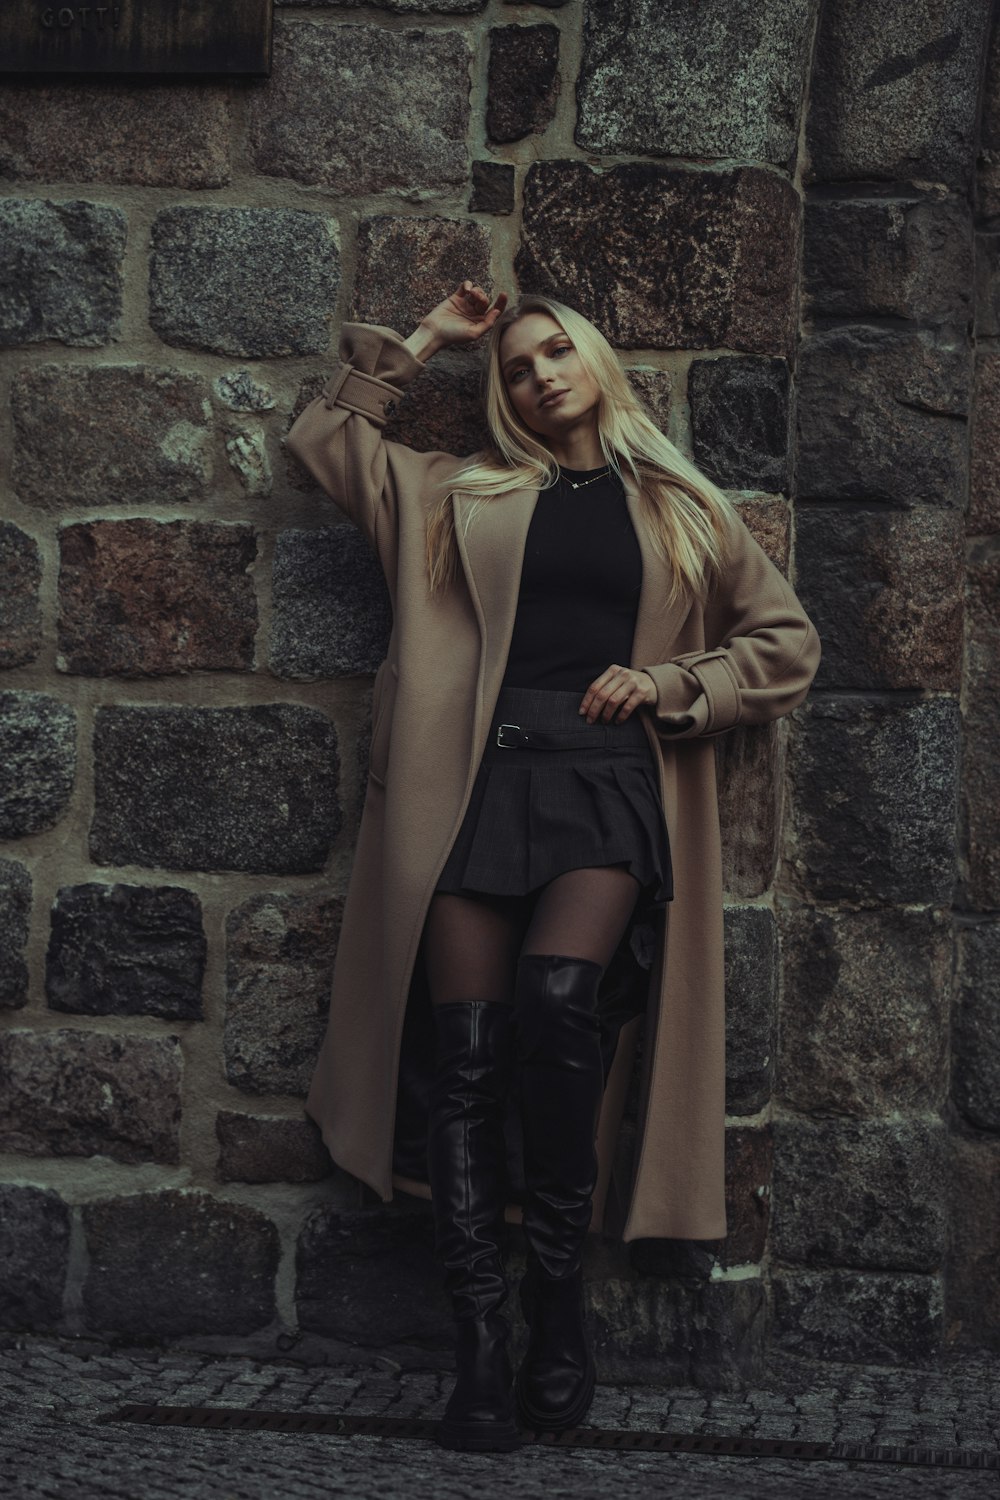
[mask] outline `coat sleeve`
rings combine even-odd
[[[789,713],[803,702],[820,664],[821,644],[817,631],[785,578],[768,557],[739,516],[734,516],[735,533],[729,559],[709,598],[705,608],[706,650],[685,652],[667,662],[643,667],[657,684],[657,703],[649,706],[657,733],[663,738],[680,739],[718,735],[737,725],[761,724]]]
[[[338,360],[323,389],[302,410],[285,437],[285,446],[309,471],[347,517],[365,532],[377,552],[377,532],[383,524],[398,525],[398,506],[407,492],[418,492],[439,473],[459,466],[459,459],[442,451],[420,452],[382,437],[382,430],[393,415],[408,386],[425,367],[393,329],[380,325],[345,323],[341,331]]]

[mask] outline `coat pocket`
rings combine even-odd
[[[381,786],[385,786],[389,749],[393,706],[398,675],[396,665],[387,659],[380,664],[373,684],[372,707],[372,724],[369,757],[368,777]]]

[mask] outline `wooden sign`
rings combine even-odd
[[[0,74],[246,75],[269,76],[271,69],[272,0],[120,0],[116,3],[48,4],[35,0],[0,0]]]

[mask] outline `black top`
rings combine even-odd
[[[621,482],[613,472],[575,491],[563,476],[578,482],[602,473],[606,464],[584,472],[561,467],[557,483],[539,494],[527,534],[514,627],[502,686],[584,691],[612,663],[629,665],[642,580],[642,558]]]

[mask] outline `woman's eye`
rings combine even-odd
[[[557,346],[552,353],[556,354],[566,352],[570,352],[571,346],[567,345],[563,346]]]

